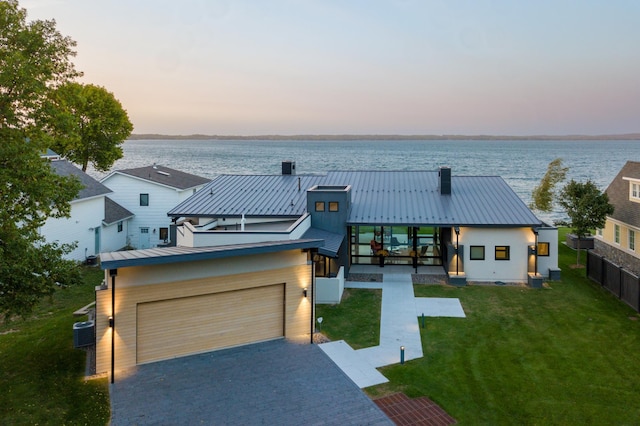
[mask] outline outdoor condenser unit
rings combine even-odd
[[[94,321],[85,321],[83,322],[78,322],[74,323],[73,327],[74,339],[74,347],[79,348],[93,345],[95,342],[94,335],[95,331],[95,326]]]

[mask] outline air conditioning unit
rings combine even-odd
[[[94,345],[95,343],[95,325],[94,321],[85,321],[83,322],[78,322],[74,323],[73,327],[74,339],[74,347],[79,348]]]

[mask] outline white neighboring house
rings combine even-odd
[[[112,191],[68,161],[60,158],[56,155],[47,155],[42,157],[50,159],[50,165],[57,174],[63,176],[75,176],[79,179],[83,186],[76,198],[70,202],[71,209],[69,218],[49,218],[41,228],[40,232],[48,242],[58,242],[62,244],[70,244],[75,242],[78,246],[65,258],[81,261],[85,261],[92,256],[96,256],[102,251],[114,251],[123,248],[126,244],[126,233],[117,231],[127,227],[128,220],[134,215],[130,212],[118,205],[107,197]]]
[[[113,191],[111,199],[135,214],[130,222],[127,232],[128,243],[134,248],[142,249],[170,244],[170,230],[171,220],[166,213],[171,209],[194,194],[211,180],[155,164],[145,167],[113,171],[100,182]]]

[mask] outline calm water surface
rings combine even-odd
[[[640,161],[640,141],[473,141],[457,140],[399,141],[395,140],[355,141],[313,141],[271,140],[267,141],[193,140],[136,140],[123,143],[124,158],[114,164],[113,169],[122,169],[146,166],[155,163],[205,177],[212,178],[220,174],[276,174],[281,172],[281,162],[285,160],[296,161],[297,174],[317,174],[332,170],[435,170],[440,166],[451,166],[453,175],[495,175],[503,177],[526,204],[530,201],[532,188],[538,184],[549,163],[556,158],[562,158],[565,166],[570,168],[566,178],[581,181],[591,180],[604,190],[627,160]],[[560,211],[548,215],[538,214],[542,219],[552,221],[564,217]],[[106,175],[90,169],[89,173],[98,178]]]

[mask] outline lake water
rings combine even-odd
[[[550,162],[556,158],[562,158],[564,166],[569,168],[567,178],[583,182],[590,179],[602,190],[606,188],[627,160],[640,161],[640,141],[569,141],[423,140],[360,140],[356,141],[278,140],[134,140],[123,143],[124,157],[116,162],[112,169],[123,169],[147,166],[154,163],[209,178],[222,174],[280,174],[281,162],[287,160],[295,161],[297,174],[320,174],[330,170],[436,170],[441,166],[451,166],[453,175],[502,176],[524,202],[529,203],[533,187],[539,183]],[[539,214],[539,218],[552,222],[565,216],[559,210],[550,214]],[[105,174],[90,170],[90,174],[97,178],[102,178]]]

